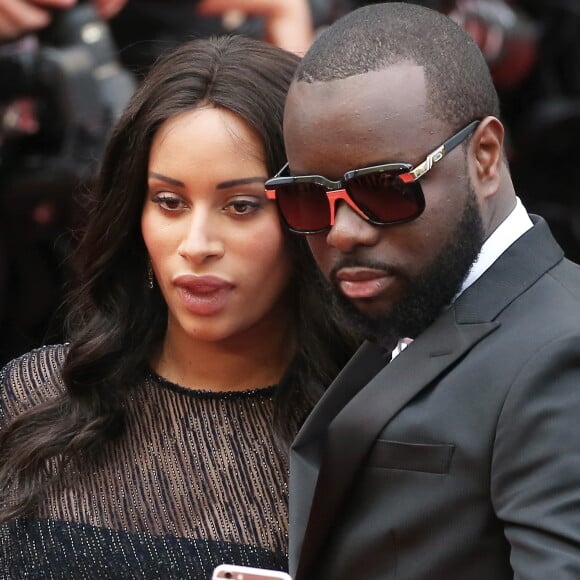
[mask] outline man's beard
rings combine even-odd
[[[335,285],[331,285],[331,295],[335,313],[339,322],[343,324],[362,337],[378,343],[388,349],[394,348],[398,339],[405,337],[415,338],[431,324],[445,307],[450,304],[460,289],[479,253],[485,238],[485,232],[475,193],[470,188],[462,216],[454,231],[431,265],[424,269],[418,276],[411,280],[406,295],[388,312],[381,314],[366,314],[359,311],[351,300],[345,297]],[[355,265],[384,269],[384,265],[357,262]]]

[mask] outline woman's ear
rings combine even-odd
[[[496,117],[488,116],[481,121],[470,141],[469,146],[471,165],[471,177],[474,187],[480,198],[484,199],[494,195],[498,191],[500,184],[500,176],[502,168],[506,161],[504,155],[503,144],[505,132],[503,125]]]

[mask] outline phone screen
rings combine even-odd
[[[212,580],[292,580],[290,576],[284,572],[227,564],[222,564],[215,568],[213,573]]]

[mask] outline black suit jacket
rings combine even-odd
[[[535,226],[521,237],[419,337],[388,365],[391,356],[370,343],[363,345],[325,394],[301,429],[291,451],[290,568],[295,580],[439,580],[530,578],[545,580],[580,579],[580,267],[566,260],[542,218],[533,217]]]

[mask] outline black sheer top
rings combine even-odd
[[[117,579],[126,578],[210,578],[213,567],[223,562],[284,570],[287,566],[287,458],[275,442],[271,426],[275,386],[237,393],[218,393],[185,389],[151,373],[127,401],[127,429],[122,438],[109,444],[99,460],[85,460],[65,484],[49,490],[36,514],[0,525],[0,579],[34,578]],[[65,345],[38,349],[9,363],[0,373],[0,429],[22,411],[64,391],[59,371],[67,351]]]

